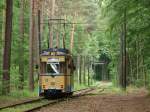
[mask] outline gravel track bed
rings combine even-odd
[[[145,93],[140,93],[138,94],[120,95],[98,95],[90,96],[90,95],[79,97],[81,98],[74,99],[70,101],[66,101],[55,105],[43,108],[40,110],[35,112],[150,112],[150,96],[146,96],[148,95]]]

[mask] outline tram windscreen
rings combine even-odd
[[[55,74],[59,74],[60,72],[60,68],[59,63],[48,63],[47,66],[47,73]]]

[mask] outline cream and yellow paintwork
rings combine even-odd
[[[54,77],[50,76],[40,76],[40,84],[43,90],[44,89],[62,89],[63,90],[65,86],[65,81],[64,76],[58,76]]]
[[[66,72],[59,76],[60,75],[56,76],[58,75],[54,76],[46,75],[42,74],[44,73],[40,74],[39,81],[39,85],[41,88],[42,92],[44,92],[44,90],[54,89],[61,90],[63,91],[61,92],[65,92],[68,91],[66,92],[70,91],[66,88],[71,87],[73,87],[73,75],[71,74],[71,70],[68,68],[66,68]],[[41,56],[41,60],[39,61],[44,62],[48,62],[49,57],[50,58],[54,58],[59,60],[59,62],[66,62],[67,64],[67,65],[63,67],[65,67],[69,66],[68,59],[71,57],[68,55],[63,56],[51,55],[46,55],[48,56],[44,55],[46,56]],[[72,92],[71,90],[70,92]]]
[[[64,62],[65,61],[65,57],[63,56],[42,56],[41,58],[41,62],[47,62],[49,58],[54,58],[59,60],[59,62]]]

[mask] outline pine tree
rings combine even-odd
[[[20,35],[19,50],[19,82],[20,80],[19,89],[21,89],[22,91],[24,84],[24,0],[20,0]]]
[[[5,31],[5,44],[4,48],[3,63],[3,71],[2,86],[3,86],[2,89],[2,94],[5,95],[9,93],[10,91],[10,70],[11,54],[11,45],[12,29],[12,24],[13,8],[13,0],[6,0],[6,16]]]
[[[34,40],[34,34],[35,36],[34,31],[35,26],[34,15],[34,2],[35,4],[34,0],[30,0],[30,36],[29,45],[30,43],[29,48],[29,90],[32,91],[34,90],[34,61],[33,57],[34,59],[33,55],[34,57],[34,51],[33,53],[34,48],[34,44],[33,46]]]

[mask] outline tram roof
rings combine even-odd
[[[58,52],[62,54],[63,55],[70,54],[70,51],[68,49],[60,48],[51,48],[43,50],[42,51],[41,55],[47,55],[47,53],[52,52]]]

